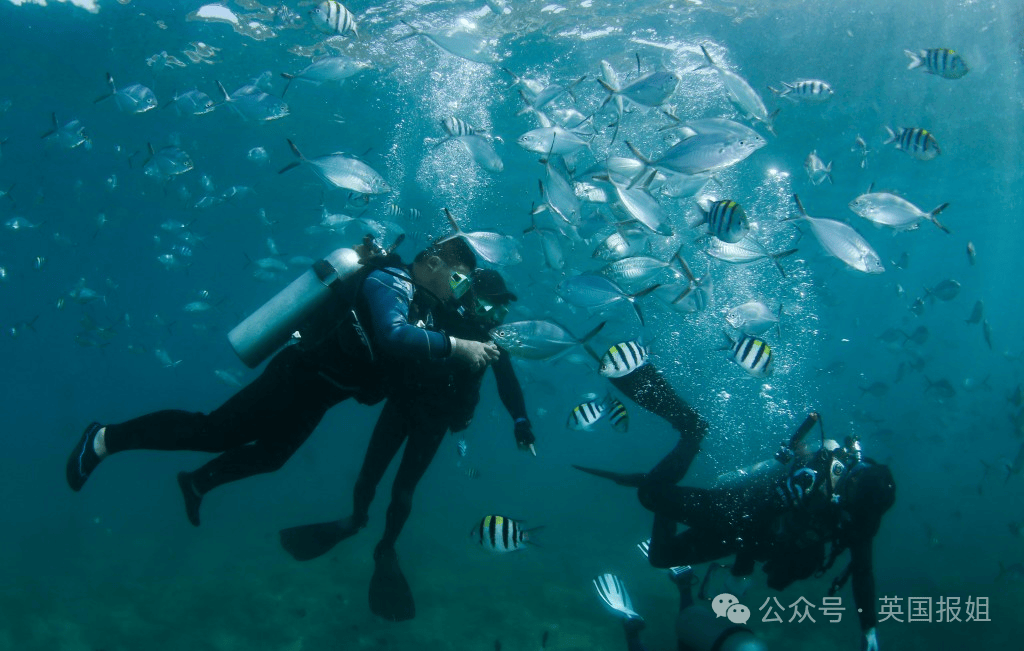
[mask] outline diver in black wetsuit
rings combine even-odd
[[[361,276],[342,306],[341,296],[311,330],[319,336],[305,337],[276,354],[259,377],[210,414],[173,410],[158,411],[120,424],[104,426],[92,422],[68,458],[66,474],[69,487],[78,492],[101,460],[114,453],[132,449],[205,451],[223,453],[193,473],[180,473],[178,479],[185,501],[187,517],[198,527],[201,496],[221,484],[279,469],[312,433],[329,408],[351,397],[364,404],[375,404],[385,397],[409,364],[419,363],[446,368],[461,365],[480,370],[499,357],[495,344],[451,337],[415,324],[431,322],[431,308],[467,291],[476,262],[475,254],[460,237],[423,250],[408,267],[392,259]]]
[[[678,446],[647,474],[624,474],[575,466],[584,471],[613,480],[622,485],[637,487],[640,502],[655,514],[649,553],[650,563],[658,568],[698,564],[736,554],[731,571],[734,578],[751,575],[755,561],[763,561],[769,587],[781,590],[798,580],[825,573],[845,549],[851,549],[851,563],[831,587],[832,595],[851,577],[863,636],[862,649],[877,651],[874,579],[872,568],[872,543],[884,514],[895,502],[895,483],[888,467],[862,457],[858,441],[849,438],[845,447],[823,438],[821,449],[812,455],[797,447],[819,418],[814,413],[775,457],[779,462],[762,462],[760,469],[732,485],[703,489],[675,486],[684,476],[697,452],[698,433],[683,434]],[[682,534],[675,533],[679,522],[689,527]],[[826,544],[832,547],[826,561]]]
[[[457,432],[468,428],[479,400],[484,368],[461,368],[449,369],[432,366],[412,367],[404,382],[393,390],[378,419],[354,488],[354,506],[352,515],[337,521],[299,526],[281,531],[281,544],[296,560],[307,560],[318,557],[366,525],[369,508],[378,484],[404,441],[406,445],[394,482],[383,535],[374,552],[376,567],[370,586],[370,607],[375,614],[398,622],[415,617],[413,596],[399,566],[394,546],[411,512],[413,493],[448,431]],[[473,277],[473,288],[462,300],[459,310],[442,309],[435,312],[435,325],[460,338],[478,341],[489,341],[488,331],[502,322],[516,296],[508,290],[500,274],[490,270],[477,270]],[[522,391],[507,352],[499,348],[499,358],[493,365],[499,395],[514,423],[514,434],[519,449],[532,451],[535,440],[527,413]]]

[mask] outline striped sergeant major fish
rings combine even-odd
[[[611,424],[614,430],[621,433],[627,433],[629,425],[629,417],[626,409],[622,402],[615,398],[611,398],[610,406],[608,412],[608,416]]]
[[[482,547],[491,552],[498,553],[504,553],[520,550],[524,544],[533,544],[530,540],[530,533],[539,530],[542,526],[525,529],[515,520],[501,515],[487,515],[471,530],[470,535],[475,538]]]
[[[921,128],[908,128],[902,127],[895,131],[886,126],[889,137],[883,144],[895,143],[896,149],[906,152],[915,158],[924,161],[931,160],[938,156],[941,152],[938,142],[928,130]]]
[[[629,374],[647,363],[649,356],[649,349],[638,341],[628,341],[612,345],[600,359],[599,373],[604,377],[611,378],[618,378]]]
[[[801,80],[791,83],[781,82],[784,88],[781,91],[771,87],[768,88],[780,98],[785,98],[793,102],[797,102],[799,100],[811,102],[823,102],[828,100],[833,94],[833,90],[830,84],[821,80]]]
[[[720,240],[729,243],[736,243],[743,239],[749,232],[749,224],[747,216],[741,205],[731,200],[721,200],[711,203],[707,210],[697,204],[702,213],[702,219],[697,225],[707,224],[709,233]]]
[[[346,7],[336,0],[327,0],[318,4],[309,14],[314,26],[323,33],[332,35],[336,34],[343,36],[351,32],[358,38],[357,26],[354,15]]]
[[[590,431],[593,427],[609,410],[610,403],[613,398],[609,395],[604,398],[586,401],[574,407],[569,416],[567,422],[567,427],[574,430],[581,431]]]
[[[441,121],[446,133],[453,137],[457,137],[476,134],[477,130],[472,126],[460,118],[453,116],[448,116]]]
[[[770,347],[761,339],[748,335],[744,335],[735,341],[726,334],[730,344],[728,348],[731,359],[753,377],[763,378],[771,373],[772,352]]]
[[[922,49],[917,54],[909,50],[903,51],[910,59],[907,70],[921,68],[923,72],[936,75],[948,79],[959,79],[968,73],[969,69],[962,57],[953,50],[944,48]]]

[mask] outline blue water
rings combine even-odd
[[[20,215],[37,228],[0,231],[0,305],[3,431],[0,649],[295,649],[376,648],[533,649],[548,629],[551,649],[619,649],[621,632],[592,595],[591,577],[614,570],[629,584],[652,648],[673,648],[674,589],[635,552],[652,519],[629,491],[578,475],[569,464],[646,470],[674,444],[674,432],[634,406],[628,436],[602,425],[589,434],[565,429],[567,413],[588,393],[604,394],[607,386],[585,359],[517,364],[538,438],[536,459],[515,451],[511,425],[488,379],[461,467],[452,440],[446,441],[417,492],[414,512],[398,548],[420,612],[408,625],[385,624],[370,615],[365,595],[391,478],[382,483],[368,529],[316,563],[296,564],[278,549],[277,529],[347,513],[351,487],[378,410],[347,403],[335,409],[284,470],[218,489],[203,502],[203,527],[194,530],[183,516],[174,473],[203,463],[203,454],[131,452],[106,461],[79,495],[69,492],[61,476],[66,455],[88,421],[118,422],[163,407],[209,412],[235,391],[213,373],[220,369],[253,380],[224,339],[228,329],[302,271],[301,264],[260,283],[246,260],[267,257],[269,236],[283,255],[316,257],[353,242],[355,234],[306,232],[320,221],[323,186],[308,168],[277,174],[293,160],[288,137],[309,157],[341,150],[364,158],[395,190],[369,201],[364,217],[384,218],[389,203],[422,211],[422,221],[397,220],[410,236],[400,250],[409,259],[424,240],[449,233],[441,208],[449,208],[466,231],[498,230],[521,239],[524,262],[501,269],[519,296],[512,318],[555,318],[579,334],[608,319],[598,348],[639,335],[637,319],[626,305],[592,315],[563,304],[552,290],[564,276],[599,267],[590,254],[609,229],[566,250],[566,271],[546,270],[536,237],[524,234],[544,169],[515,140],[538,125],[499,66],[467,62],[409,34],[401,19],[429,31],[461,26],[489,37],[501,64],[518,75],[566,85],[586,74],[570,100],[587,116],[606,95],[595,80],[605,58],[626,82],[660,66],[682,78],[668,104],[680,118],[738,117],[714,72],[696,70],[704,43],[722,65],[746,78],[779,113],[767,146],[719,176],[708,192],[742,202],[771,251],[798,245],[783,278],[766,262],[731,267],[702,254],[693,198],[659,197],[678,234],[652,248],[664,260],[679,248],[698,276],[711,272],[714,303],[701,313],[681,315],[642,298],[655,364],[712,425],[688,483],[707,484],[718,474],[767,457],[812,408],[821,413],[830,436],[860,435],[868,455],[892,465],[899,497],[875,542],[878,596],[990,596],[991,623],[881,623],[880,636],[886,648],[950,648],[966,642],[1006,647],[1022,597],[1021,584],[995,580],[1000,566],[1022,562],[1021,541],[1007,526],[1020,520],[1021,477],[1005,473],[1021,445],[1010,397],[1021,381],[1021,128],[1024,13],[1012,2],[857,2],[856,8],[816,2],[507,2],[510,12],[497,17],[481,2],[351,4],[362,38],[339,40],[342,52],[374,65],[340,86],[293,83],[285,97],[291,114],[267,123],[246,122],[226,107],[191,118],[161,108],[134,116],[103,100],[108,71],[119,87],[141,82],[163,103],[195,87],[219,101],[216,81],[233,91],[269,70],[268,92],[281,95],[285,79],[311,61],[290,51],[323,40],[305,18],[311,3],[286,3],[298,22],[258,15],[275,35],[259,41],[221,24],[186,19],[202,2],[99,1],[95,14],[67,4],[0,6],[0,141],[0,223]],[[775,353],[775,371],[766,381],[751,380],[720,351],[725,309],[754,298],[783,309],[782,332],[764,335]],[[784,223],[796,192],[811,215],[845,220],[870,242],[887,268],[882,275],[862,275],[826,254],[811,234]],[[611,112],[597,114],[594,145],[569,161],[580,172],[609,155],[665,151],[667,118],[655,109],[633,107],[609,147]],[[875,227],[845,206],[872,184],[901,194],[925,210],[949,201],[941,219],[952,235],[925,223],[910,233]],[[472,523],[491,511],[546,525],[540,547],[506,557],[483,556],[465,537]],[[859,641],[851,612],[841,624],[762,624],[756,611],[751,626],[779,648],[850,648]],[[450,114],[492,131],[505,171],[485,172],[453,141],[434,147]],[[907,69],[903,49],[956,48],[972,70],[952,81]],[[886,126],[923,126],[937,135],[943,154],[925,163],[883,144]],[[147,144],[184,148],[196,168],[166,183],[143,175]],[[801,78],[825,79],[837,92],[826,104],[795,104],[773,98],[766,87]],[[166,271],[156,258],[183,243],[159,225],[178,220],[200,237],[185,268]],[[63,148],[43,139],[53,113],[61,125],[80,119],[92,147]],[[913,300],[946,278],[962,284],[958,297],[911,312]],[[248,185],[254,194],[200,210],[204,173],[217,191]],[[835,184],[811,185],[802,166],[811,149],[833,165]],[[889,346],[876,339],[888,327],[909,332],[923,324],[930,332],[926,343]],[[779,598],[786,605],[802,595],[819,603],[828,579],[797,585]],[[992,345],[966,320],[975,301],[983,299]],[[363,213],[342,190],[325,193],[330,212]],[[192,62],[182,51],[198,41],[220,49],[207,62]],[[164,50],[188,65],[158,70],[145,61]],[[81,283],[104,297],[82,305],[68,295]],[[217,309],[197,314],[182,310],[202,292]],[[760,581],[745,600],[753,609],[772,594]],[[927,384],[947,379],[957,395],[940,400]],[[858,133],[870,146],[865,170],[852,146]],[[877,380],[891,387],[881,398],[860,391]],[[237,14],[255,14],[259,4],[227,2]],[[266,164],[246,158],[254,146],[267,149]],[[165,369],[156,350],[181,363]]]

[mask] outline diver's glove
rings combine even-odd
[[[862,651],[879,651],[879,641],[878,643],[876,628],[872,627],[864,633],[864,641],[862,645]]]
[[[523,449],[527,449],[535,443],[536,439],[532,431],[532,426],[530,422],[527,418],[519,418],[515,420],[514,430],[514,434],[518,447]]]

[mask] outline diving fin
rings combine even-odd
[[[580,466],[573,464],[573,467],[586,473],[614,481],[618,485],[635,488],[640,486],[644,481],[646,477],[646,473],[620,473],[604,470]]]
[[[356,524],[350,516],[339,520],[305,525],[284,529],[279,532],[281,545],[296,560],[305,561],[314,559],[330,551],[336,544],[353,535],[366,524]]]
[[[391,621],[405,621],[415,618],[415,606],[409,585],[400,568],[395,550],[378,546],[374,554],[376,566],[369,587],[369,603],[371,611],[378,616]]]

